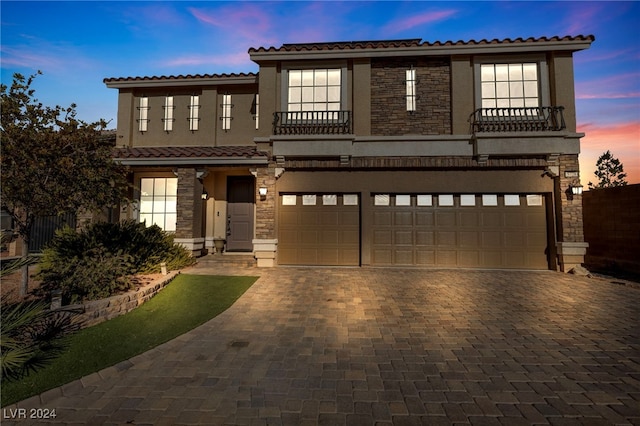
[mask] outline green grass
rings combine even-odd
[[[5,406],[70,382],[135,356],[176,337],[206,322],[227,309],[256,281],[258,277],[235,277],[192,275],[179,275],[164,289],[149,301],[127,314],[82,330],[69,338],[69,346],[63,355],[45,368],[29,375],[19,381],[2,383],[1,406]]]

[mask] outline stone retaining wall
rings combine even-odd
[[[84,312],[79,318],[82,323],[83,328],[89,327],[124,314],[141,305],[153,297],[178,275],[180,271],[172,271],[167,275],[147,285],[123,294],[95,301],[91,301],[81,304],[65,306],[65,308],[76,309],[80,309]]]

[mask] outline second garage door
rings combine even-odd
[[[431,195],[379,194],[373,196],[372,263],[376,265],[414,265],[454,267],[508,268],[547,269],[547,232],[544,196],[540,194],[453,194]]]
[[[358,266],[360,262],[360,214],[359,197],[355,194],[283,194],[279,196],[278,263],[282,265],[321,265]]]

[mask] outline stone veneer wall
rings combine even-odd
[[[450,65],[448,61],[436,59],[385,59],[373,59],[371,65],[371,127],[372,135],[379,136],[394,136],[414,134],[427,135],[451,134],[451,126]],[[417,110],[409,113],[406,109],[406,71],[412,66],[416,71]]]
[[[584,242],[583,216],[583,212],[581,196],[574,196],[571,200],[569,195],[571,183],[575,180],[579,180],[579,178],[571,177],[565,177],[565,171],[579,171],[578,155],[561,155],[559,158],[559,190],[558,197],[560,200],[560,211],[557,213],[561,215],[561,237],[563,242]]]
[[[181,168],[177,170],[178,183],[177,194],[178,192],[177,209],[177,223],[175,235],[176,238],[188,238],[201,237],[200,233],[201,229],[195,229],[197,221],[201,215],[196,212],[201,211],[201,198],[199,193],[196,198],[196,189],[199,185],[196,175],[196,170],[192,168]]]
[[[89,327],[124,314],[141,305],[153,297],[175,278],[180,273],[177,271],[172,271],[168,275],[145,286],[135,290],[130,291],[126,293],[95,301],[90,301],[83,304],[64,306],[64,308],[77,309],[84,310],[80,318],[82,322],[82,327]]]
[[[587,267],[600,268],[618,268],[629,272],[640,273],[640,203],[640,184],[593,190],[584,192],[583,197],[584,225],[585,238],[589,245],[585,261]]]
[[[256,198],[257,202],[256,211],[256,229],[255,233],[256,239],[272,239],[276,238],[275,227],[275,205],[277,198],[276,189],[275,185],[276,181],[275,172],[276,164],[272,162],[266,167],[261,167],[257,168],[256,185]],[[267,187],[267,194],[265,198],[261,197],[258,192],[260,187]]]

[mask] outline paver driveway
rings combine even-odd
[[[129,361],[17,405],[21,407],[55,408],[59,424],[286,424],[368,425],[377,424],[640,424],[640,290],[599,280],[548,272],[367,269],[279,268],[248,271],[262,276],[231,309],[193,331]]]

